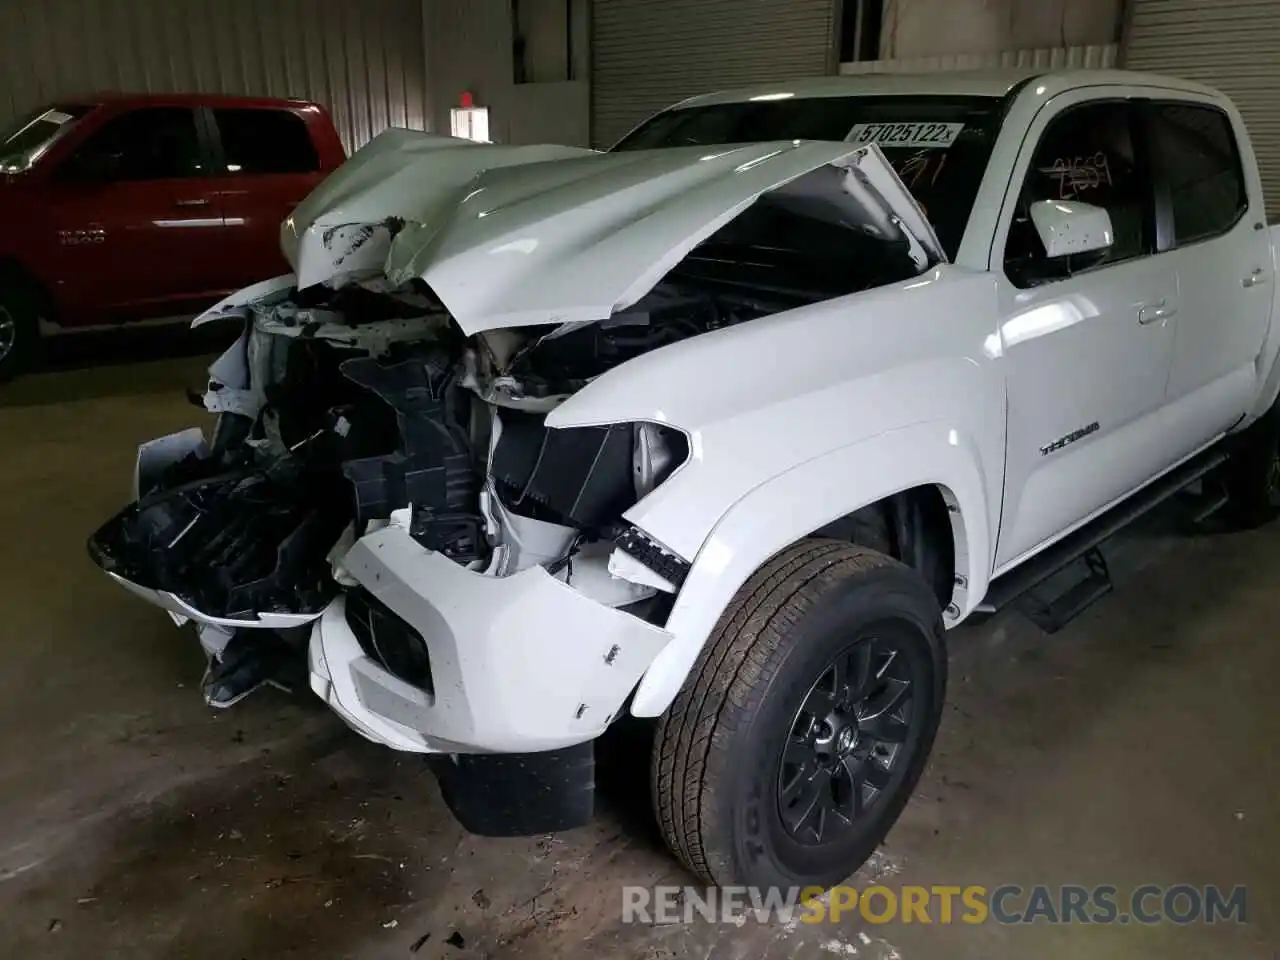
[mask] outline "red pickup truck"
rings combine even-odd
[[[36,110],[0,133],[0,321],[0,381],[15,374],[30,359],[41,334],[191,315],[240,287],[287,270],[278,247],[279,225],[312,188],[345,159],[344,149],[325,109],[305,101],[194,95],[109,95],[70,99]]]

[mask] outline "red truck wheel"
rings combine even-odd
[[[36,313],[19,290],[0,288],[0,382],[7,381],[24,369],[33,355],[38,336],[38,326]]]

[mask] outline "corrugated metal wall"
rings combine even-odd
[[[424,32],[428,49],[427,70],[430,88],[437,94],[434,100],[434,129],[448,134],[450,108],[457,105],[460,92],[470,91],[479,105],[492,107],[492,101],[499,90],[513,83],[512,36],[510,18],[510,0],[423,0]]]
[[[643,119],[665,106],[691,95],[761,82],[827,74],[834,70],[836,49],[835,0],[594,0],[592,7],[592,144],[609,146]]]
[[[1031,49],[988,54],[956,54],[943,56],[854,62],[841,64],[840,73],[848,75],[886,73],[911,73],[938,72],[995,68],[1023,68],[1048,70],[1082,68],[1098,69],[1115,67],[1119,47],[1115,44],[1068,47]]]
[[[51,99],[95,90],[124,90],[134,92],[206,92],[301,97],[326,104],[349,151],[390,125],[422,128],[428,124],[428,94],[424,60],[421,0],[168,0],[3,0],[0,4],[0,57],[6,68],[0,86],[0,122]]]
[[[1250,131],[1262,174],[1269,216],[1273,221],[1280,217],[1280,68],[1280,3],[1271,0],[1132,0],[1122,62],[1127,68],[1167,74],[1204,82],[1221,90],[1235,101]]]
[[[496,142],[511,143],[549,142],[588,146],[588,70],[585,3],[575,0],[575,35],[572,47],[575,61],[573,81],[515,83],[510,0],[423,0],[429,88],[434,92],[434,129],[448,133],[450,106],[456,106],[463,90],[472,93],[476,103],[490,109],[490,135]],[[562,6],[543,5],[535,11],[564,19]]]

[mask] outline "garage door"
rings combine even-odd
[[[693,94],[757,83],[832,73],[835,65],[835,0],[592,0],[592,143],[607,147],[656,110]]]
[[[1280,68],[1280,5],[1273,0],[1133,0],[1123,64],[1130,69],[1162,73],[1208,83],[1233,98],[1241,110],[1253,138],[1261,167],[1271,220],[1280,219]]]

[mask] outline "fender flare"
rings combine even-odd
[[[993,542],[986,479],[975,443],[947,424],[932,422],[909,426],[846,446],[794,467],[748,492],[722,516],[696,556],[666,624],[672,638],[644,673],[632,699],[631,714],[640,717],[658,717],[673,701],[725,608],[748,578],[775,553],[847,513],[913,487],[933,484],[941,488],[951,513],[956,546],[957,587],[944,618],[948,628],[963,619],[983,599],[989,580]]]

